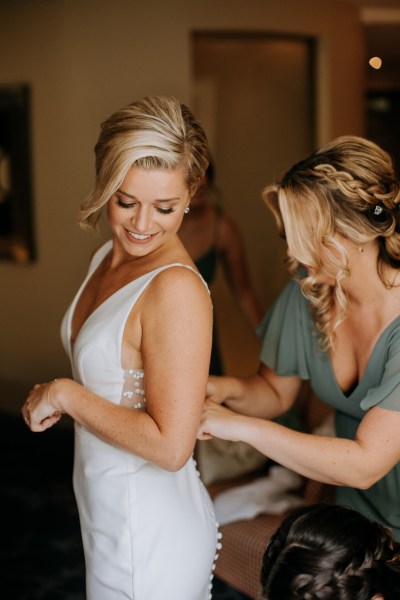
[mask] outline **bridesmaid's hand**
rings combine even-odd
[[[209,376],[206,389],[206,398],[212,401],[217,404],[222,404],[231,397],[231,378],[222,376]]]
[[[212,398],[205,401],[197,436],[198,439],[205,440],[215,437],[226,440],[235,441],[239,441],[239,426],[245,417],[217,404]]]
[[[25,422],[30,429],[35,432],[41,432],[55,425],[60,419],[62,415],[61,411],[56,408],[52,403],[52,397],[51,392],[57,380],[44,384],[36,384],[29,393],[27,398],[21,410]]]

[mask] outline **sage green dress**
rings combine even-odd
[[[336,409],[336,431],[338,437],[354,439],[356,431],[363,416],[367,410],[374,406],[393,411],[400,411],[400,316],[393,320],[381,335],[373,350],[362,379],[355,388],[346,395],[338,386],[328,353],[320,350],[317,344],[317,333],[308,303],[302,294],[298,282],[290,281],[286,286],[264,318],[258,329],[258,333],[264,338],[260,355],[261,362],[282,376],[298,375],[302,380],[309,380],[313,390],[320,399]],[[346,487],[337,487],[336,503],[351,507],[391,528],[400,542],[400,462],[387,475],[367,490],[360,490]],[[376,436],[381,435],[377,429]]]

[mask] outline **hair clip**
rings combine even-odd
[[[369,211],[369,215],[371,219],[377,223],[383,223],[387,221],[391,212],[383,206],[379,204],[377,204],[373,206],[370,206]]]

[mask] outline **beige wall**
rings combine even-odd
[[[290,36],[224,34],[199,34],[195,36],[194,61],[195,85],[195,110],[206,129],[216,169],[216,185],[220,191],[218,199],[222,207],[238,224],[244,240],[252,283],[264,308],[269,306],[288,279],[284,264],[286,245],[277,235],[274,219],[261,200],[261,190],[281,176],[285,170],[314,149],[314,112],[312,108],[312,44],[306,39]],[[255,372],[258,362],[259,340],[249,326],[229,290],[223,269],[219,269],[211,290],[225,373],[245,375]]]
[[[135,98],[154,93],[173,94],[191,105],[191,31],[223,30],[294,33],[316,36],[319,44],[318,77],[318,143],[343,133],[363,133],[362,33],[356,10],[344,2],[324,2],[322,7],[318,0],[255,0],[245,3],[240,0],[177,0],[145,2],[129,0],[21,0],[1,4],[0,12],[0,85],[27,82],[32,86],[32,148],[35,226],[38,255],[36,263],[24,266],[0,262],[0,406],[20,405],[24,391],[33,383],[69,373],[69,367],[59,341],[59,324],[64,311],[85,272],[89,255],[100,240],[82,232],[74,225],[79,202],[91,187],[93,176],[93,149],[100,121],[119,106]]]

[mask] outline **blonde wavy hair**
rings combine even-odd
[[[209,148],[204,130],[188,108],[173,97],[155,96],[136,101],[118,110],[102,123],[99,138],[95,147],[96,167],[96,179],[94,187],[86,199],[82,202],[78,219],[81,226],[85,228],[96,229],[102,208],[110,199],[120,186],[130,168],[134,165],[146,169],[173,169],[179,167],[183,169],[186,185],[192,198],[207,168],[209,161]]]
[[[343,280],[351,274],[346,250],[335,235],[338,234],[359,246],[376,240],[379,249],[376,268],[381,280],[388,289],[394,284],[387,280],[385,266],[400,269],[400,191],[392,160],[387,153],[371,141],[355,136],[343,136],[334,140],[292,167],[283,177],[279,183],[266,188],[263,193],[263,199],[274,214],[280,234],[286,237],[293,256],[288,261],[289,271],[293,278],[298,278],[299,267],[303,264],[313,268],[314,275],[308,275],[300,280],[302,292],[311,304],[317,329],[321,333],[319,343],[323,350],[333,346],[334,331],[347,315],[347,297],[342,285]],[[323,248],[334,270],[335,285],[317,283],[318,275],[327,272],[321,258]],[[333,306],[338,309],[333,320]]]

